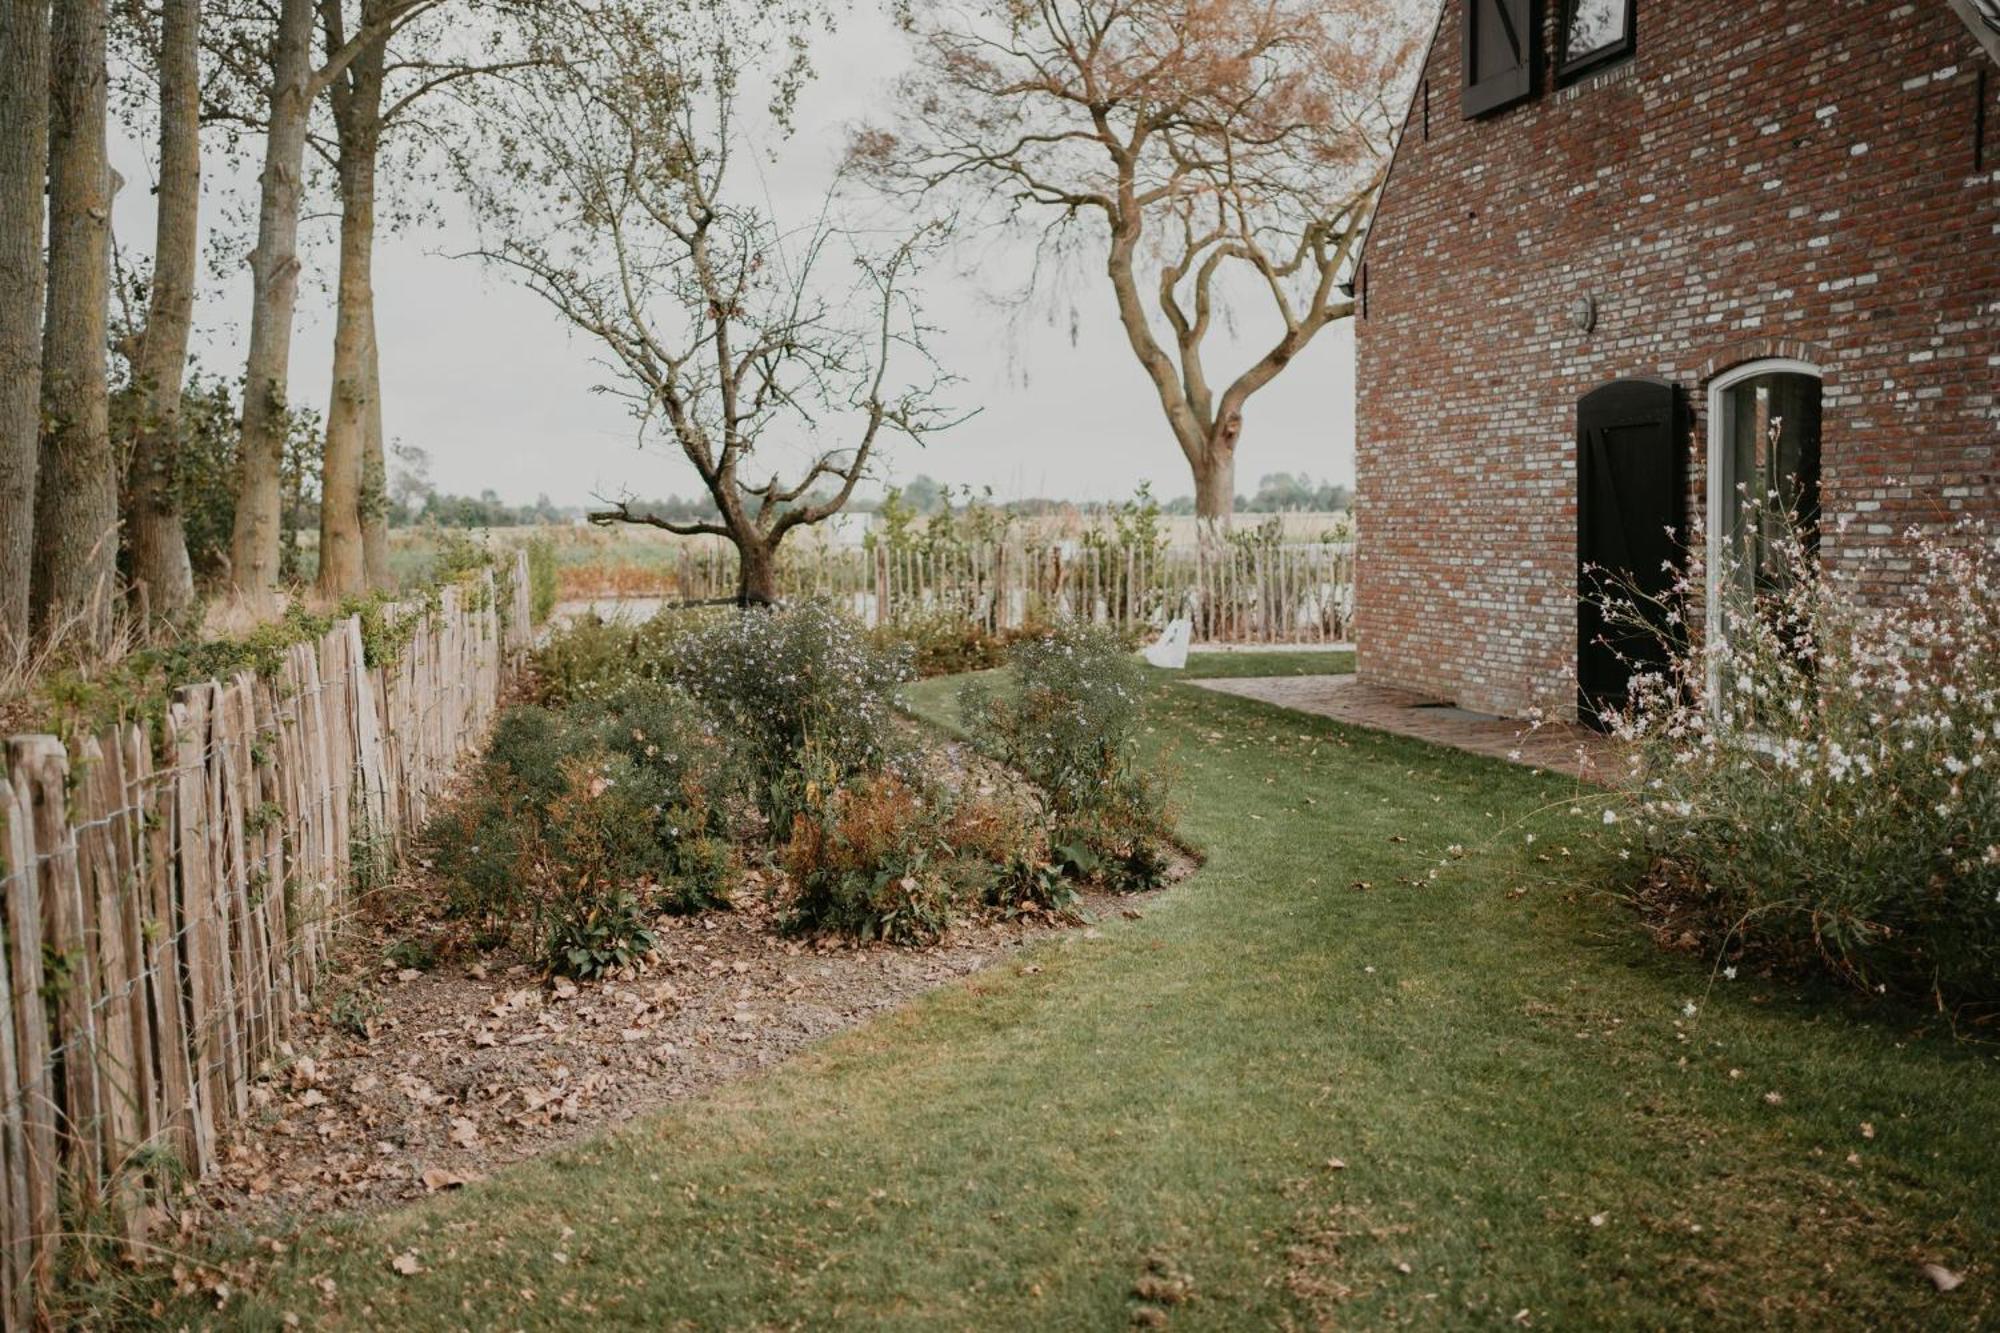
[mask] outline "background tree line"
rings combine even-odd
[[[464,91],[479,79],[535,68],[577,6],[490,0],[0,0],[0,641],[17,650],[37,640],[105,641],[126,603],[146,619],[176,620],[193,606],[198,579],[262,603],[299,569],[297,532],[307,521],[318,527],[317,587],[331,596],[387,582],[387,504],[371,258],[381,217],[397,222],[425,212],[449,155],[434,106],[471,107]],[[333,375],[309,410],[294,398],[289,348],[302,276],[301,218],[325,199],[338,217]],[[235,379],[193,374],[190,347],[207,241],[218,281],[248,284],[252,298],[245,358]],[[138,261],[112,236],[112,201],[125,184],[110,167],[110,137],[118,125],[151,148],[155,227]],[[204,205],[222,179],[257,168],[248,221]]]

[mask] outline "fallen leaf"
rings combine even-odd
[[[413,1276],[424,1271],[414,1251],[407,1251],[394,1257],[391,1261],[391,1267],[397,1273],[404,1276]]]
[[[435,1167],[424,1168],[420,1176],[421,1182],[428,1193],[435,1193],[446,1190],[461,1187],[467,1183],[467,1176]]]
[[[1925,1263],[1921,1268],[1939,1292],[1948,1293],[1958,1288],[1964,1281],[1963,1276],[1941,1265],[1934,1263]]]
[[[477,1146],[479,1141],[479,1133],[477,1125],[473,1120],[463,1117],[455,1117],[451,1122],[450,1140],[459,1146],[470,1149]]]

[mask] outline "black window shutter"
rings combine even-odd
[[[1462,99],[1463,114],[1469,118],[1488,114],[1524,100],[1534,93],[1540,58],[1539,0],[1460,0],[1462,7],[1465,74]]]

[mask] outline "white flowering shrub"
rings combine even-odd
[[[1632,748],[1629,823],[1657,876],[1717,936],[1799,959],[1816,959],[1855,983],[1960,998],[2000,998],[2000,537],[1968,524],[1937,536],[1911,531],[1904,546],[1861,562],[1864,573],[1884,575],[1886,590],[1865,597],[1851,565],[1829,573],[1798,525],[1766,517],[1755,570],[1725,569],[1718,605],[1700,616],[1706,569],[1697,553],[1664,608],[1610,598],[1609,618],[1669,623],[1672,652],[1666,670],[1642,675],[1612,727]]]
[[[905,655],[879,645],[856,620],[825,604],[810,602],[778,609],[749,611],[714,618],[648,645],[657,655],[644,669],[684,689],[708,708],[750,766],[756,799],[778,827],[788,827],[792,815],[855,776],[877,772],[901,759],[893,692],[911,676]]]

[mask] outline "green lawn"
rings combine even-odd
[[[1351,650],[1331,651],[1248,651],[1226,652],[1196,650],[1191,653],[1182,678],[1198,679],[1346,674],[1354,671],[1355,655]],[[1169,677],[1176,673],[1160,673]]]
[[[1644,943],[1631,919],[1590,891],[1607,869],[1558,781],[1182,686],[1163,686],[1148,739],[1173,752],[1186,831],[1209,855],[1206,868],[1132,919],[1048,945],[822,1045],[783,1067],[423,1206],[297,1241],[223,1316],[261,1328],[292,1312],[308,1326],[504,1328],[594,1323],[671,1327],[1118,1329],[1134,1317],[1134,1286],[1184,1274],[1191,1297],[1167,1311],[1181,1327],[1968,1327],[2000,1317],[2000,1072],[1991,1048],[1958,1044],[1924,1017],[1745,977],[1731,982]],[[1966,1276],[1961,1290],[1941,1296],[1918,1269],[1933,1259]],[[951,681],[913,690],[920,711],[948,712]],[[409,1250],[424,1271],[398,1277],[389,1260]]]

